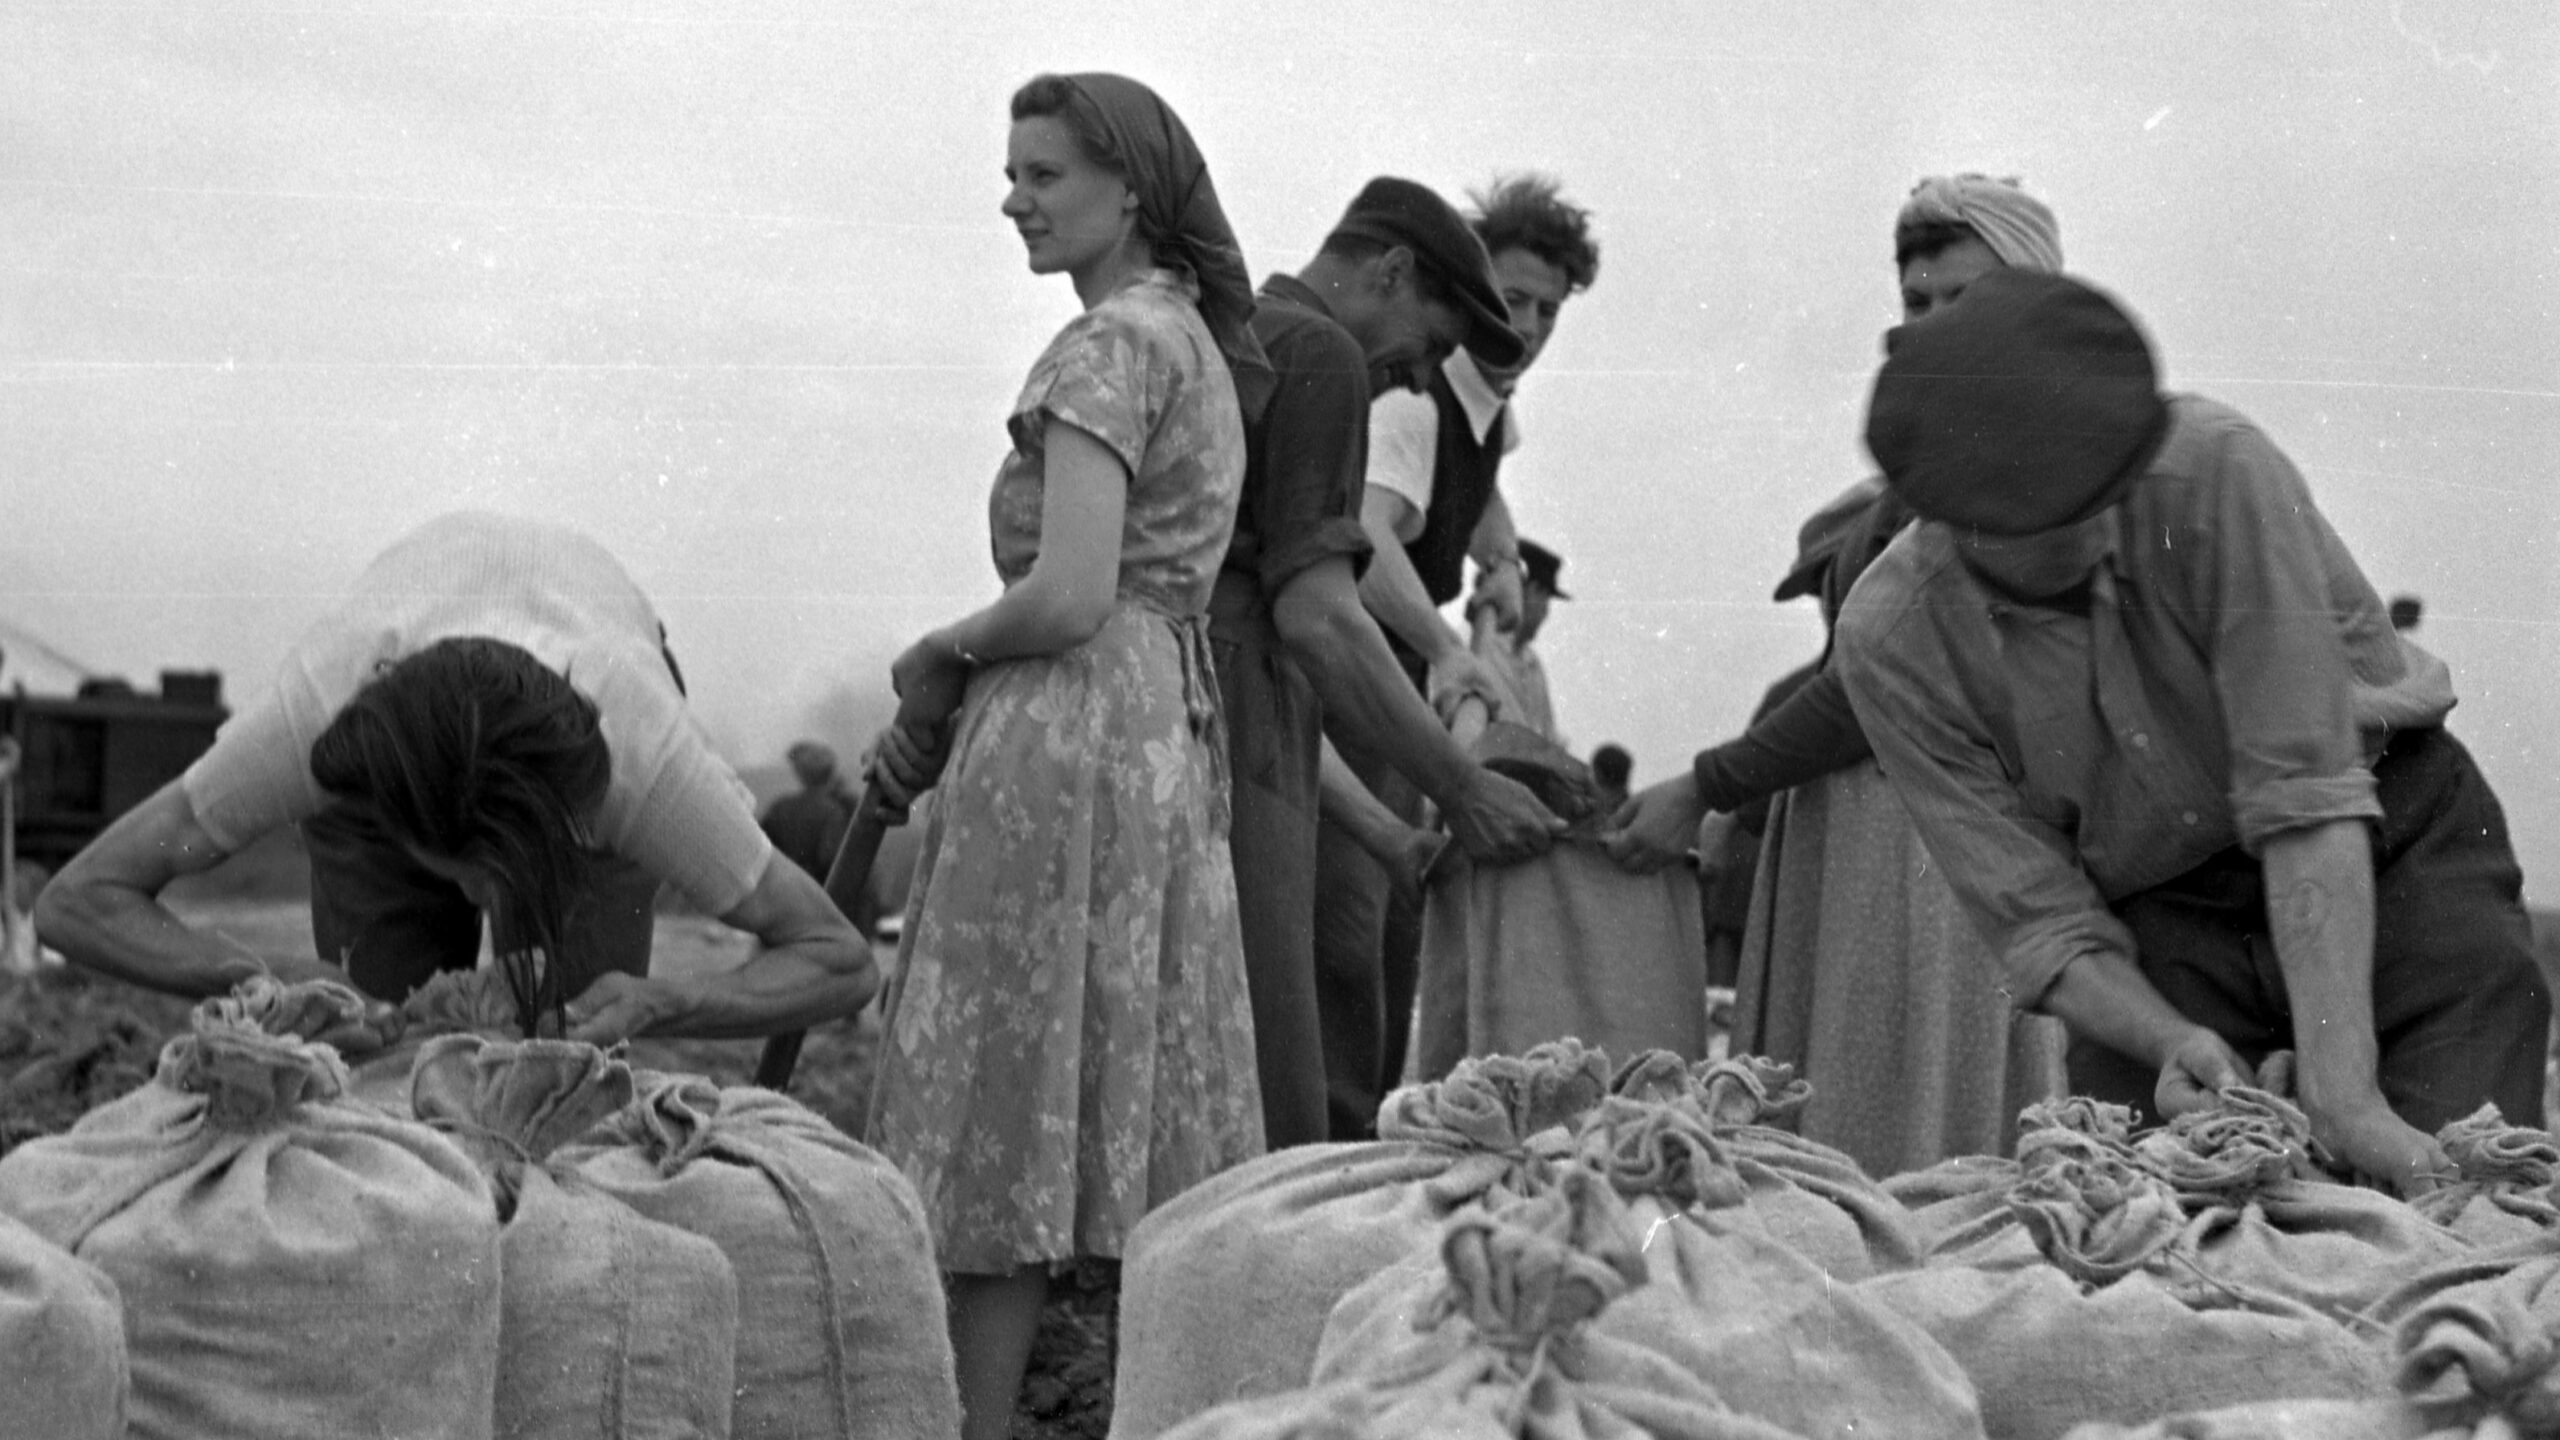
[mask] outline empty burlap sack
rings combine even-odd
[[[131,1434],[144,1440],[343,1440],[346,1436],[489,1437],[492,1433],[501,1287],[499,1219],[480,1169],[436,1131],[342,1098],[348,1073],[333,1048],[260,1028],[308,1020],[308,1006],[343,1001],[259,980],[196,1009],[192,1032],[169,1041],[152,1084],[90,1113],[68,1134],[28,1143],[0,1162],[0,1208],[103,1270],[121,1291],[132,1385]]]
[[[797,1437],[931,1437],[957,1434],[959,1411],[941,1284],[922,1207],[910,1183],[888,1161],[785,1096],[752,1087],[722,1088],[700,1077],[643,1073],[633,1101],[554,1159],[649,1218],[714,1241],[735,1270],[739,1296],[734,1433],[741,1440],[793,1440]]]
[[[1601,1102],[1610,1073],[1607,1057],[1571,1041],[1533,1048],[1527,1055],[1465,1060],[1443,1081],[1399,1089],[1380,1106],[1378,1142],[1292,1147],[1233,1168],[1176,1197],[1133,1229],[1124,1259],[1113,1437],[1146,1440],[1187,1417],[1231,1400],[1303,1387],[1328,1314],[1342,1295],[1383,1267],[1434,1244],[1448,1218],[1466,1205],[1529,1193],[1549,1163],[1570,1149],[1565,1126]]]
[[[1733,1407],[1710,1379],[1689,1366],[1678,1337],[1605,1324],[1607,1314],[1644,1284],[1646,1265],[1605,1180],[1570,1166],[1542,1196],[1466,1208],[1446,1224],[1439,1244],[1397,1268],[1397,1295],[1374,1297],[1410,1308],[1360,1330],[1362,1338],[1338,1350],[1329,1343],[1323,1378],[1304,1391],[1240,1402],[1206,1412],[1167,1433],[1182,1440],[1451,1437],[1586,1437],[1590,1440],[1781,1440],[1795,1432]],[[1374,1281],[1343,1302],[1349,1311],[1373,1299]]]
[[[2551,1188],[2560,1174],[2560,1148],[2548,1131],[2508,1125],[2492,1101],[2471,1115],[2441,1128],[2437,1137],[2457,1171],[2455,1180],[2411,1201],[2420,1213],[2482,1247],[2524,1242],[2560,1225],[2560,1207],[2555,1207]]]
[[[504,1221],[501,1344],[496,1397],[496,1433],[504,1440],[725,1440],[731,1433],[739,1288],[730,1263],[713,1241],[646,1218],[570,1170],[549,1164],[555,1150],[631,1102],[635,1088],[629,1067],[590,1045],[544,1040],[490,1043],[470,1034],[428,1040],[412,1077],[417,1119],[447,1133],[489,1175]]]
[[[1837,1279],[1848,1281],[1920,1264],[1926,1254],[1907,1209],[1846,1154],[1784,1129],[1811,1095],[1811,1084],[1795,1076],[1793,1066],[1749,1056],[1691,1064],[1663,1051],[1632,1057],[1614,1076],[1613,1091],[1628,1098],[1691,1105],[1706,1117],[1751,1193],[1750,1205],[1772,1233]]]
[[[0,1433],[64,1440],[122,1440],[126,1433],[129,1382],[119,1295],[104,1273],[6,1215],[0,1213]]]

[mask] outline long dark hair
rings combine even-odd
[[[524,1034],[533,1035],[545,1015],[562,1016],[573,990],[563,946],[575,907],[586,903],[592,847],[583,820],[607,791],[611,762],[595,705],[527,651],[502,641],[472,637],[441,640],[389,667],[360,690],[313,743],[311,772],[324,792],[367,805],[394,837],[432,856],[478,867],[493,877],[497,903],[488,920]]]

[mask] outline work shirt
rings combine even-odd
[[[1408,546],[1419,537],[1434,497],[1440,418],[1439,406],[1430,395],[1399,389],[1377,397],[1370,410],[1367,483],[1394,492],[1410,503],[1410,511],[1400,516],[1394,534]],[[1520,442],[1517,414],[1467,351],[1459,348],[1442,363],[1442,373],[1477,439],[1507,456]],[[1493,433],[1498,423],[1501,433],[1497,441]]]
[[[1264,282],[1251,325],[1274,369],[1277,385],[1262,416],[1247,428],[1246,472],[1236,527],[1223,570],[1252,582],[1266,604],[1301,572],[1335,555],[1350,557],[1356,576],[1373,550],[1360,521],[1370,398],[1367,360],[1357,340],[1336,321],[1317,293],[1291,276],[1275,275]]]
[[[1958,899],[1999,955],[2015,1004],[2032,1008],[2073,959],[2096,953],[2133,954],[2131,935],[2107,905],[2172,879],[2237,843],[2253,855],[2278,834],[2380,814],[2369,765],[2392,729],[2436,726],[2454,702],[2445,666],[2392,631],[2382,602],[2315,505],[2299,473],[2257,426],[2226,406],[2196,397],[2173,397],[2163,449],[2112,512],[2111,543],[2079,606],[2014,604],[1965,569],[1949,527],[1924,520],[1897,537],[1846,599],[1833,656],[1862,727]]]

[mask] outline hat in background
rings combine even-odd
[[[2068,277],[2005,267],[1975,280],[1955,304],[1892,330],[1870,402],[1865,439],[1893,491],[1921,516],[1995,535],[2020,536],[2073,525],[2112,505],[2154,456],[2168,420],[2150,347],[2133,318],[2105,293]]]
[[[1558,586],[1558,581],[1562,560],[1556,553],[1533,541],[1523,539],[1518,541],[1518,549],[1524,569],[1525,579],[1538,584],[1557,600],[1572,598]]]
[[[1410,249],[1419,264],[1438,278],[1467,322],[1465,348],[1484,364],[1503,369],[1519,362],[1526,345],[1510,326],[1508,312],[1492,282],[1489,259],[1482,244],[1454,207],[1425,185],[1395,177],[1377,177],[1362,188],[1332,233]]]

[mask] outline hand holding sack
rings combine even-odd
[[[120,1299],[113,1284],[102,1272],[5,1215],[0,1215],[0,1412],[16,1433],[60,1440],[122,1440],[126,1433],[129,1384]]]
[[[731,1433],[739,1305],[737,1281],[727,1258],[713,1241],[644,1217],[551,1158],[563,1145],[629,1104],[635,1094],[631,1069],[592,1046],[553,1040],[489,1043],[474,1035],[445,1035],[426,1042],[412,1076],[413,1109],[420,1121],[448,1134],[487,1173],[504,1219],[502,1309],[496,1389],[496,1434],[518,1440],[727,1440]]]
[[[554,1158],[557,1165],[650,1219],[710,1240],[727,1257],[737,1280],[738,1326],[733,1433],[741,1440],[790,1440],[801,1436],[909,1438],[958,1435],[960,1415],[941,1282],[921,1205],[910,1183],[884,1159],[787,1097],[750,1087],[722,1088],[700,1077],[640,1073],[635,1099]]]
[[[1379,1141],[1294,1147],[1230,1168],[1147,1215],[1132,1232],[1124,1261],[1113,1437],[1142,1440],[1226,1400],[1294,1391],[1304,1386],[1330,1311],[1342,1296],[1375,1273],[1435,1244],[1447,1219],[1466,1206],[1534,1194],[1545,1169],[1571,1149],[1565,1125],[1601,1102],[1611,1072],[1606,1055],[1566,1040],[1517,1056],[1463,1060],[1445,1080],[1398,1089],[1380,1106]]]
[[[190,1032],[167,1043],[153,1083],[88,1114],[68,1134],[30,1142],[0,1161],[0,1209],[107,1273],[121,1293],[132,1386],[130,1433],[139,1440],[337,1440],[350,1435],[393,1434],[425,1440],[485,1440],[491,1436],[500,1304],[499,1224],[493,1196],[477,1166],[435,1131],[345,1098],[348,1071],[330,1046],[262,1028],[267,1021],[291,1029],[310,1008],[347,999],[253,979],[235,996],[199,1006]]]

